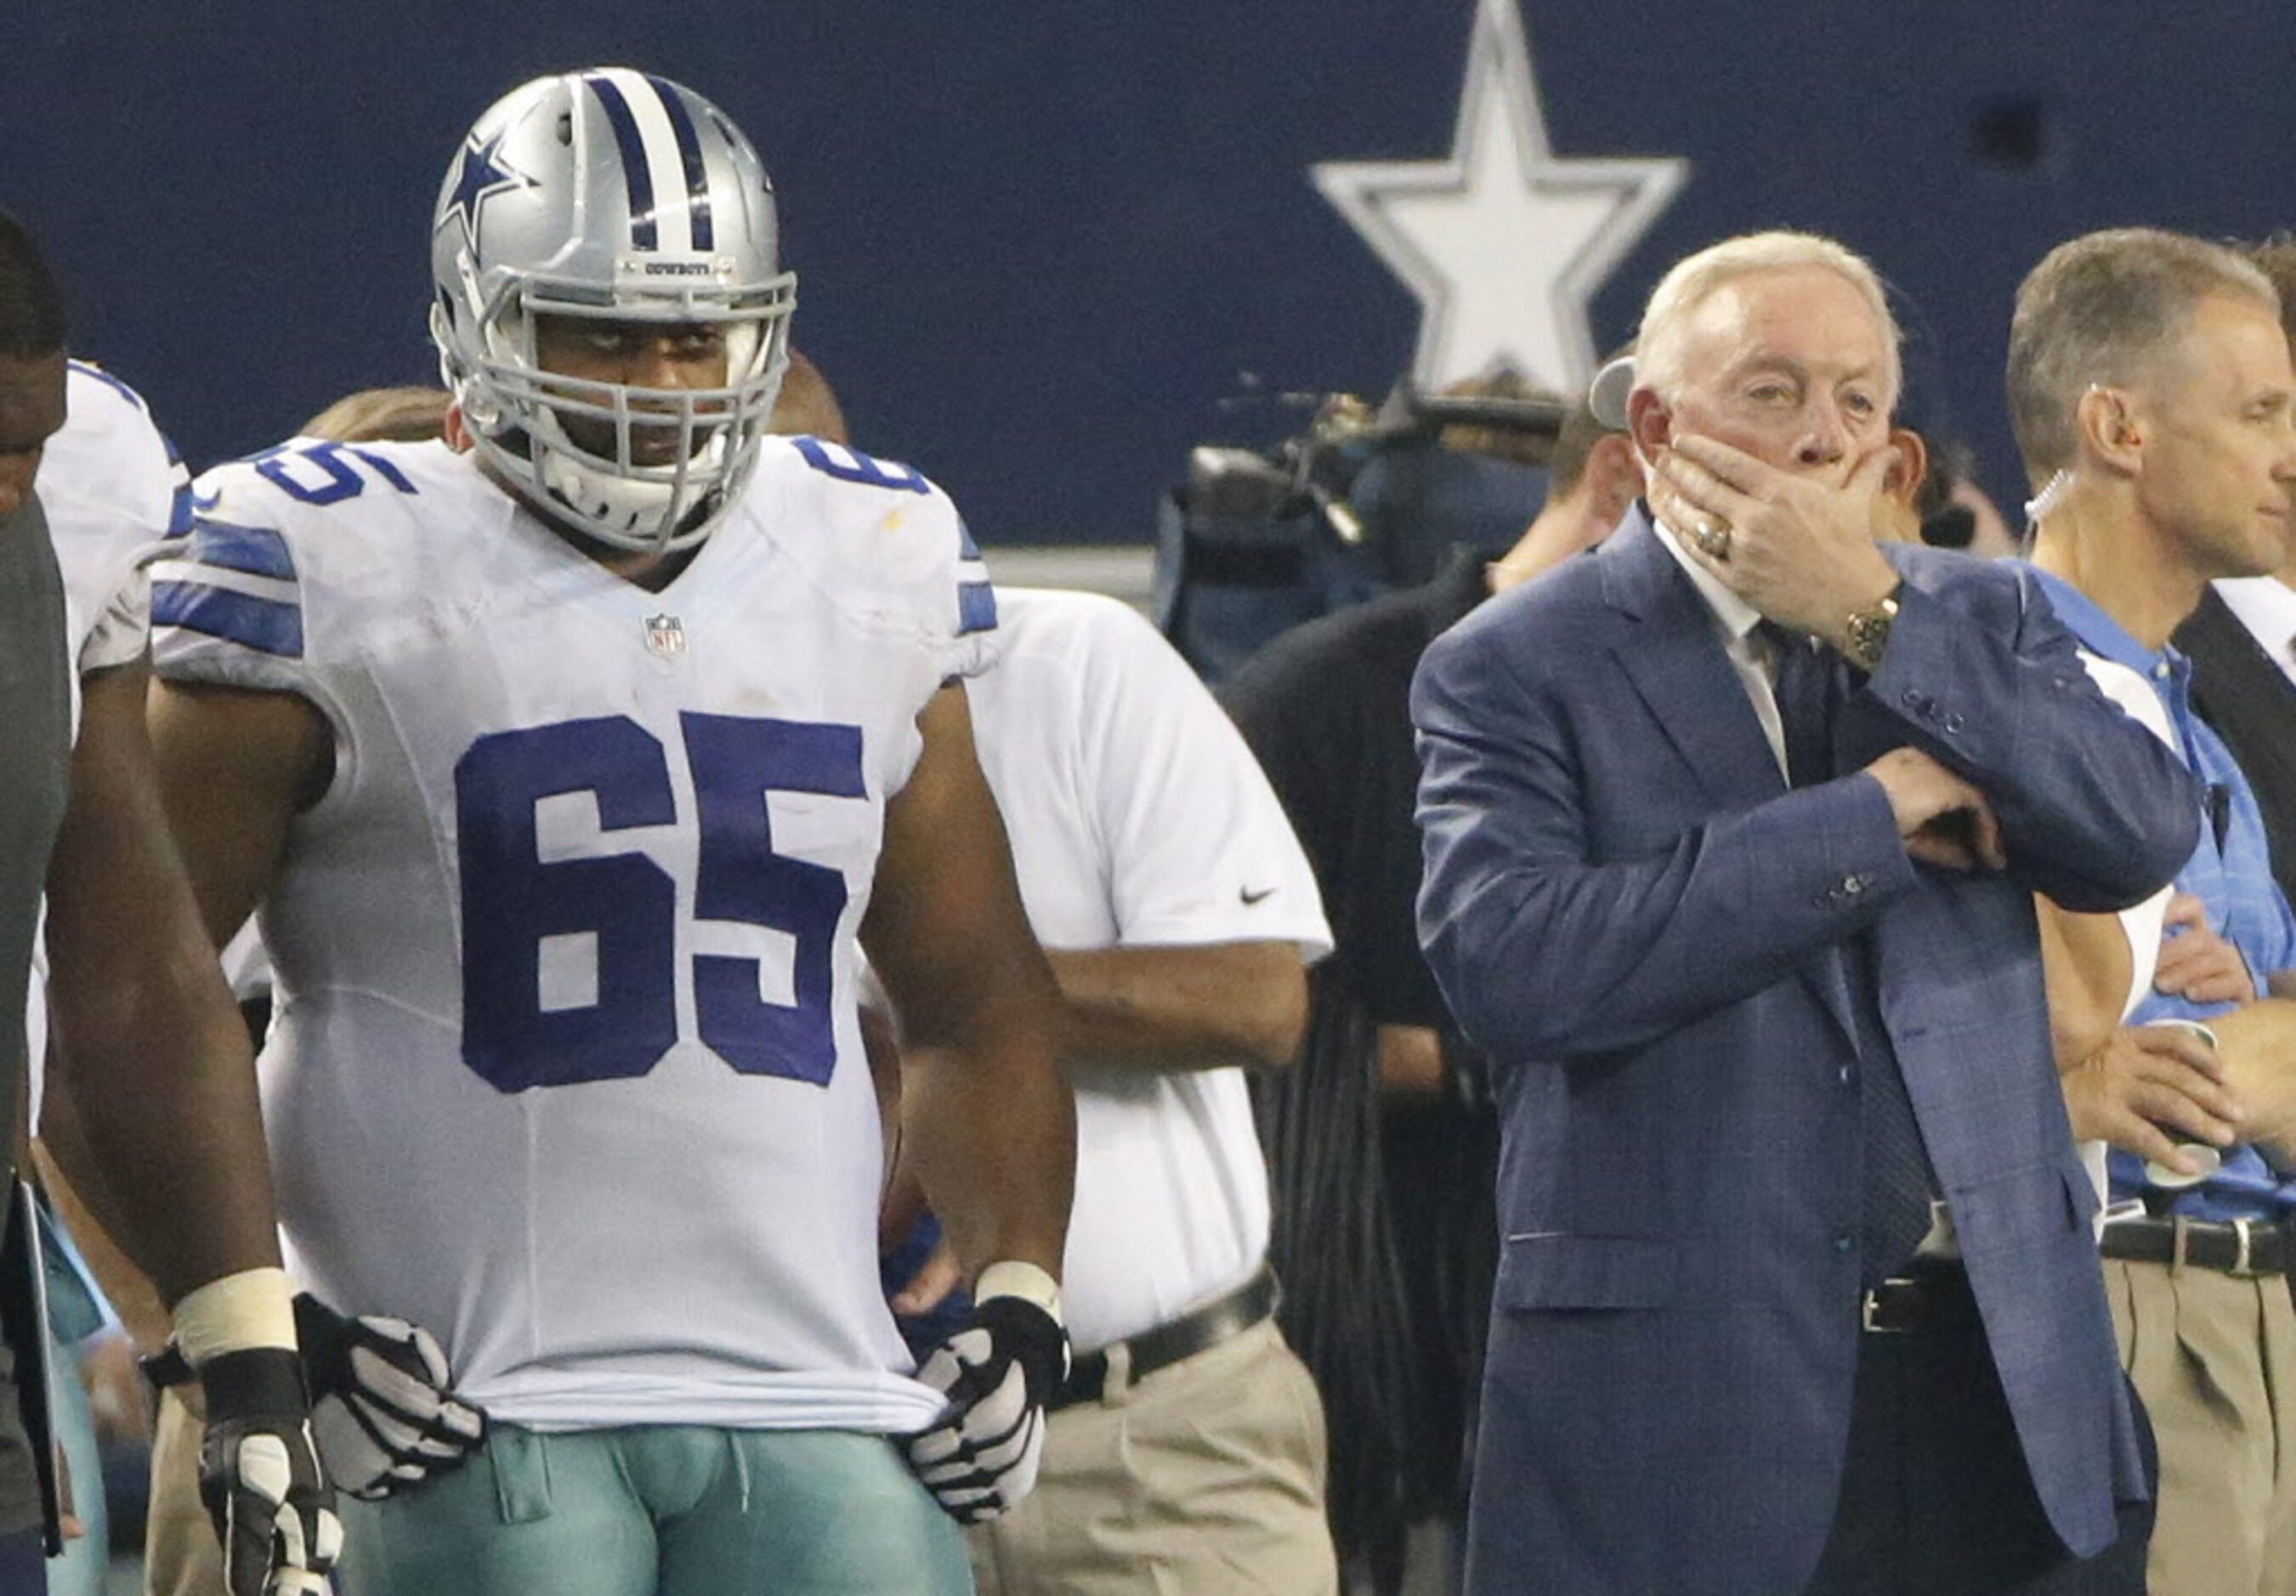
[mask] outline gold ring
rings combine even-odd
[[[1700,550],[1712,559],[1726,561],[1730,558],[1733,529],[1727,520],[1702,521],[1693,532],[1693,540]]]

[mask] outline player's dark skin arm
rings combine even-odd
[[[123,1227],[120,1206],[87,1151],[68,1082],[52,1070],[34,1154],[46,1193],[86,1264],[140,1353],[147,1355],[161,1352],[173,1329],[170,1312],[149,1278],[131,1262],[111,1238]]]
[[[170,1304],[195,1287],[238,1271],[279,1264],[274,1199],[248,1035],[219,970],[163,810],[144,716],[148,669],[141,662],[89,675],[72,766],[72,796],[50,862],[47,942],[60,1086],[70,1097],[68,1149],[119,1243]]]
[[[1307,986],[1298,947],[1289,941],[1256,941],[1046,953],[1062,998],[1057,1047],[1062,1060],[1161,1070],[1237,1067],[1270,1068],[1290,1064],[1305,1033]]]
[[[887,804],[883,848],[860,939],[901,1020],[904,1163],[914,1170],[957,1255],[972,1273],[1000,1259],[1028,1261],[1059,1277],[1072,1194],[1075,1105],[1055,1062],[1058,988],[1026,922],[1000,818],[973,750],[969,712],[961,687],[942,688],[918,718],[925,746],[906,786]]]
[[[319,710],[297,694],[155,680],[146,710],[160,790],[212,947],[227,944],[266,894],[277,874],[291,819],[323,795],[332,767],[332,734]]]

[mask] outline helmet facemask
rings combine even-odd
[[[603,307],[554,299],[539,284],[507,282],[480,322],[485,356],[453,382],[480,457],[547,512],[586,536],[618,548],[661,552],[688,548],[705,537],[748,477],[768,424],[787,363],[789,284],[782,285],[777,303],[742,314],[746,307],[703,306],[686,298],[667,303],[658,314],[639,315],[628,303]],[[552,372],[542,365],[535,329],[537,315],[643,324],[715,326],[725,330],[727,373],[724,387],[650,388]]]

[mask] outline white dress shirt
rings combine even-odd
[[[1753,632],[1764,618],[1689,554],[1672,528],[1653,517],[1653,524],[1662,545],[1688,575],[1710,609],[1726,654],[1745,691],[1771,749],[1781,774],[1792,785],[1782,718],[1775,695],[1775,663],[1764,643]]]

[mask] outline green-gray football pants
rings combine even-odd
[[[544,1434],[501,1423],[491,1429],[486,1451],[455,1471],[383,1502],[340,1502],[348,1542],[339,1580],[345,1596],[968,1596],[972,1588],[960,1532],[914,1480],[888,1438],[844,1431],[721,1429],[705,1427],[652,1426]]]

